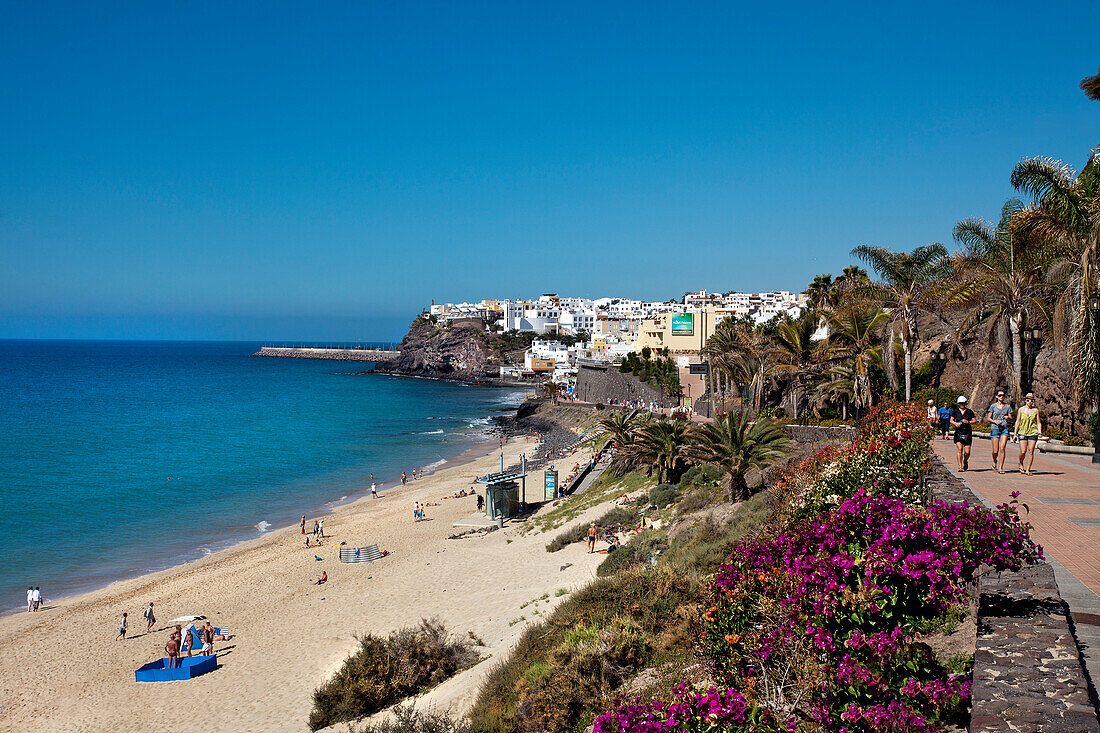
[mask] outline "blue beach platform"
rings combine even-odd
[[[135,671],[135,681],[140,682],[173,681],[190,679],[214,670],[218,666],[216,655],[182,657],[180,667],[173,669],[166,669],[168,658],[162,658],[146,664]]]

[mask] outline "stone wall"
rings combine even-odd
[[[849,442],[855,439],[857,432],[855,428],[850,426],[831,426],[797,425],[789,424],[784,426],[792,440],[798,443],[814,443],[824,441],[838,441]]]
[[[655,402],[662,407],[675,407],[678,403],[677,399],[668,397],[655,387],[642,382],[632,374],[621,372],[616,366],[596,367],[581,365],[578,369],[576,392],[577,399],[586,402],[606,404],[609,399],[617,401],[624,400],[638,400],[646,403]]]
[[[1077,642],[1071,630],[1052,567],[1047,562],[1022,568],[1019,572],[985,573],[979,580],[978,628],[972,678],[972,707],[970,733],[991,733],[998,731],[1061,733],[1100,733],[1096,707],[1092,704]],[[940,464],[928,481],[929,499],[954,503],[987,504]]]

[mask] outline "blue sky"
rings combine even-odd
[[[1100,139],[1100,104],[1086,100],[1076,84],[1100,66],[1099,3],[817,3],[738,7],[735,3],[407,3],[358,1],[324,3],[3,3],[0,37],[0,337],[344,340],[397,338],[427,302],[559,293],[668,299],[689,290],[798,290],[817,273],[841,270],[861,242],[901,248],[950,239],[953,223],[968,216],[995,218],[1011,191],[1008,173],[1023,156],[1051,155],[1079,167]]]

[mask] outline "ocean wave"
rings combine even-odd
[[[212,554],[212,550],[208,547],[204,546],[198,548],[204,557]]]
[[[262,533],[267,531],[271,525],[269,522],[261,520],[258,524],[254,525],[256,529]],[[206,548],[201,548],[206,551],[205,554],[209,554],[209,550]]]
[[[431,472],[441,467],[448,462],[446,459],[440,459],[424,466],[423,469],[424,471]]]
[[[417,434],[424,435],[439,435],[444,434],[444,430],[440,429],[436,430],[423,432]]]

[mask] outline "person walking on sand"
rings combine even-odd
[[[986,418],[991,424],[990,432],[992,448],[992,461],[994,470],[1001,474],[1005,473],[1004,466],[1011,429],[1008,424],[1012,417],[1012,411],[1011,406],[1005,403],[1005,390],[999,388],[995,394],[995,400],[988,408]]]
[[[595,524],[591,524],[588,530],[587,539],[588,553],[591,554],[595,551],[595,546],[598,534],[597,529]]]
[[[1042,433],[1041,417],[1038,409],[1035,405],[1036,400],[1033,394],[1029,392],[1025,396],[1025,406],[1018,410],[1014,431],[1020,446],[1019,465],[1019,470],[1022,474],[1031,475],[1035,449],[1039,437]]]
[[[324,518],[322,518],[319,523],[318,530],[319,528],[319,535],[323,540],[325,536],[324,533]]]
[[[407,474],[404,470],[401,475],[402,486],[405,486],[407,483]]]
[[[120,621],[118,628],[118,634],[115,640],[124,640],[128,626],[128,614],[124,612]]]
[[[952,413],[951,423],[955,429],[953,440],[957,447],[957,470],[961,472],[967,471],[973,437],[972,432],[972,426],[976,421],[976,417],[973,411],[968,408],[966,396],[959,396],[957,400],[957,406]]]
[[[305,527],[306,519],[305,515],[302,515],[300,522],[301,534],[305,535]]]
[[[37,612],[40,608],[42,600],[40,587],[35,586],[32,597],[33,610]]]
[[[31,612],[34,608],[33,603],[33,598],[34,590],[33,586],[29,586],[27,590],[26,600],[27,602],[27,612]]]
[[[156,621],[152,602],[150,602],[144,611],[143,616],[147,622],[147,627],[146,634],[151,632]]]
[[[376,499],[378,497],[376,485],[372,480],[370,489],[372,497]]]

